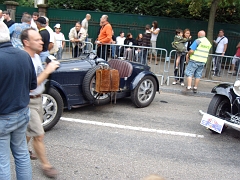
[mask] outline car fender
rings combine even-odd
[[[143,71],[137,75],[133,80],[130,85],[130,90],[136,89],[134,88],[138,85],[139,81],[146,76],[151,76],[155,78],[157,85],[157,92],[159,92],[159,82],[155,74],[149,71]]]
[[[71,108],[67,100],[67,95],[60,84],[58,82],[51,80],[50,85],[51,83],[51,86],[57,90],[60,94],[62,97],[64,104],[64,106],[68,108],[70,111]]]
[[[234,92],[232,90],[233,85],[225,83],[221,84],[220,84],[216,86],[212,89],[211,93],[225,96],[230,100],[231,103],[233,98],[233,94]]]

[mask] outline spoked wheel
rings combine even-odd
[[[228,116],[226,112],[231,112],[231,107],[229,99],[226,98],[226,97],[219,95],[215,95],[212,99],[209,105],[207,113],[225,120],[230,119],[229,114]],[[222,132],[224,132],[226,130],[227,126],[224,125],[223,130],[222,128]],[[210,130],[214,133],[216,133],[217,132]]]
[[[95,67],[89,70],[86,74],[83,80],[83,91],[84,97],[85,97],[90,101],[95,104],[105,104],[109,102],[110,102],[110,95],[107,93],[100,94],[95,91],[96,81],[96,70],[99,69],[99,66],[95,66]]]
[[[63,101],[58,91],[53,88],[50,88],[48,94],[43,94],[42,97],[43,113],[43,122],[42,124],[45,131],[47,131],[54,127],[58,122],[62,114],[63,110]]]
[[[153,100],[155,96],[156,92],[157,84],[155,78],[151,76],[145,76],[138,84],[136,88],[131,92],[131,98],[132,102],[137,106],[135,107],[145,107],[149,105]]]

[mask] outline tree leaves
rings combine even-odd
[[[211,5],[214,0],[150,0],[152,1],[146,0],[109,0],[96,0],[92,1],[86,0],[48,0],[48,4],[50,8],[63,9],[73,9],[86,10],[108,12],[145,15],[156,16],[162,16],[178,18],[183,18],[199,20],[208,20]],[[217,22],[236,23],[240,23],[240,0],[220,0],[215,18]],[[33,0],[16,0],[16,2],[19,2],[20,6],[33,6]]]

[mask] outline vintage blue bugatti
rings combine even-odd
[[[141,108],[148,106],[153,100],[156,94],[159,90],[159,83],[155,74],[150,71],[150,67],[136,62],[130,62],[126,60],[113,59],[108,62],[100,58],[96,57],[96,55],[92,53],[82,54],[80,57],[66,60],[60,60],[60,68],[55,71],[50,77],[48,82],[49,86],[43,94],[42,98],[43,102],[44,115],[43,126],[45,131],[49,130],[57,124],[62,114],[64,108],[70,109],[87,105],[95,104],[95,105],[108,103],[112,100],[111,93],[102,93],[100,94],[95,91],[96,75],[96,70],[103,66],[108,66],[119,71],[120,82],[119,83],[119,91],[116,92],[116,99],[127,97],[130,97],[135,106]]]

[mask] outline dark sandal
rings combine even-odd
[[[50,178],[56,178],[58,174],[57,170],[53,167],[49,167],[51,168],[43,169],[42,170],[44,175]]]

